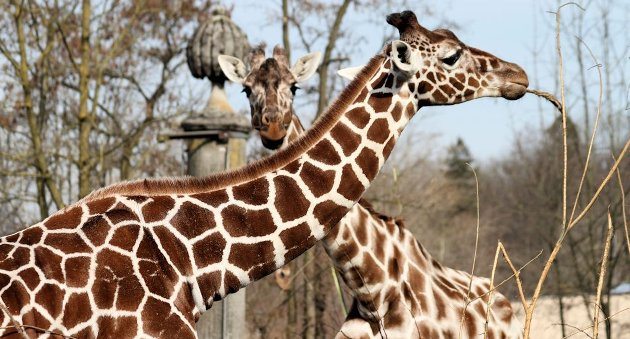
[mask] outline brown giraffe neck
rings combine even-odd
[[[392,105],[394,94],[371,89],[372,83],[379,81],[381,73],[389,71],[391,64],[384,55],[376,55],[342,93],[340,97],[310,130],[288,147],[272,156],[242,169],[204,178],[143,180],[115,185],[93,193],[76,205],[60,212],[62,216],[86,204],[88,212],[93,205],[107,205],[105,213],[124,214],[147,230],[147,234],[176,269],[180,278],[189,284],[197,308],[210,307],[213,302],[272,272],[310,248],[332,228],[359,199],[386,160],[409,117],[417,109],[412,98],[399,99],[396,106]],[[84,223],[97,217],[93,215],[80,220]]]

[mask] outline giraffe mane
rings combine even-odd
[[[400,228],[405,228],[404,220],[401,218],[389,216],[375,210],[372,204],[363,198],[360,198],[357,203],[366,210],[373,216],[386,222],[392,222]]]
[[[268,157],[254,162],[236,170],[230,170],[203,177],[191,177],[151,178],[128,181],[115,184],[96,190],[79,201],[82,203],[115,195],[156,195],[179,194],[193,194],[212,191],[256,179],[264,174],[280,168],[288,164],[297,158],[318,141],[333,127],[345,110],[358,96],[366,83],[375,73],[387,57],[383,52],[373,56],[368,63],[346,87],[337,98],[320,117],[309,131],[300,137],[288,147],[275,153]]]

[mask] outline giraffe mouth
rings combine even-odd
[[[268,149],[275,150],[279,148],[283,144],[284,140],[284,136],[283,136],[279,139],[273,140],[275,139],[270,139],[264,136],[261,131],[261,140],[264,147]]]

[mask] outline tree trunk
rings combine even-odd
[[[329,35],[327,44],[324,53],[321,65],[319,69],[319,75],[320,79],[319,86],[319,94],[317,110],[317,117],[321,114],[328,105],[328,74],[331,57],[333,51],[338,37],[342,21],[348,7],[352,0],[344,0],[339,8]]]
[[[304,270],[303,268],[304,290],[304,300],[303,309],[304,311],[302,334],[303,339],[315,339],[315,328],[316,324],[315,315],[316,311],[315,306],[315,300],[313,287],[310,281],[314,276],[314,265],[312,264],[313,252],[313,248],[303,254]]]
[[[81,36],[81,43],[80,47],[81,53],[81,63],[79,67],[79,90],[80,92],[78,118],[79,136],[78,146],[79,150],[79,157],[78,161],[79,171],[79,199],[85,196],[91,192],[90,177],[91,167],[90,160],[91,156],[90,152],[89,141],[92,125],[91,117],[87,106],[89,94],[90,46],[90,32],[91,4],[90,0],[83,0],[82,5]]]

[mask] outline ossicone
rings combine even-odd
[[[400,13],[395,13],[389,14],[386,18],[387,23],[397,28],[400,34],[404,33],[410,29],[415,29],[420,26],[417,19],[416,15],[411,11],[407,10]]]

